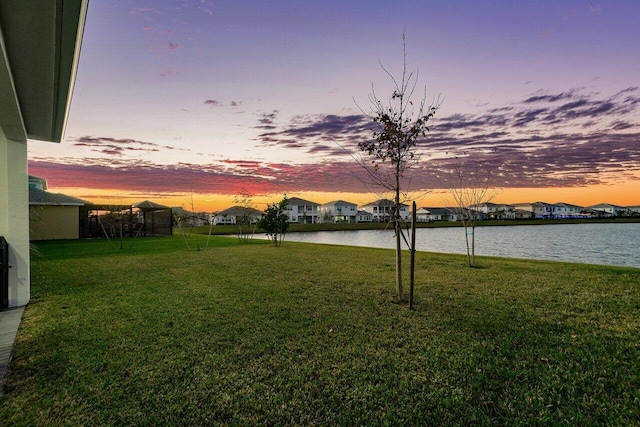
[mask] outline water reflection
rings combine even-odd
[[[526,226],[489,226],[476,228],[476,254],[480,255],[612,265],[640,267],[640,223],[617,224],[613,223],[587,223],[583,224],[557,224]],[[360,230],[358,231],[347,231],[288,233],[286,240],[293,241],[385,248],[394,248],[393,230]],[[466,248],[463,227],[447,227],[445,228],[423,228],[416,231],[417,250],[435,252],[465,254]]]

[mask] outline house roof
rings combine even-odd
[[[248,215],[259,216],[263,215],[263,212],[257,209],[251,207],[233,206],[222,211],[218,212],[216,216],[243,216]]]
[[[588,207],[594,209],[611,208],[620,209],[624,209],[624,207],[612,204],[604,203],[599,204],[590,206]]]
[[[29,205],[40,205],[63,206],[83,206],[89,204],[87,201],[62,194],[56,193],[52,193],[34,188],[29,188]]]
[[[557,202],[559,203],[556,203],[552,206],[560,206],[572,208],[585,208],[582,206],[577,205],[561,202]]]
[[[394,201],[387,199],[380,199],[373,202],[363,205],[361,206],[390,206],[395,205]],[[408,206],[407,204],[401,203],[399,204],[403,206]]]
[[[131,205],[132,208],[137,208],[144,211],[159,210],[165,209],[169,209],[169,207],[147,200],[140,202]]]
[[[314,205],[319,206],[319,204],[318,203],[299,198],[295,197],[293,197],[288,199],[288,205]]]
[[[543,207],[548,207],[552,206],[552,204],[544,202],[539,201],[531,203],[532,206]]]
[[[335,200],[323,204],[320,206],[325,206],[344,205],[348,205],[357,206],[357,204],[355,203],[349,202],[342,200]]]

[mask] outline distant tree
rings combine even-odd
[[[288,205],[288,199],[286,193],[280,202],[268,205],[264,212],[263,216],[258,223],[260,229],[264,230],[269,239],[274,246],[281,246],[284,241],[284,238],[289,227],[288,217],[286,213],[286,209]]]
[[[460,167],[455,171],[457,178],[456,185],[450,189],[452,195],[455,203],[454,209],[463,224],[469,267],[475,267],[475,232],[476,224],[481,215],[479,208],[483,203],[489,203],[495,196],[495,192],[490,192],[489,186],[491,173],[491,169],[489,165],[481,162],[475,163],[467,162]]]
[[[427,106],[426,99],[426,88],[420,102],[415,106],[412,99],[417,83],[417,72],[407,72],[405,37],[403,34],[403,68],[401,78],[397,80],[381,63],[380,66],[393,82],[395,89],[387,102],[383,102],[376,94],[373,86],[369,95],[370,113],[363,112],[374,122],[373,138],[358,142],[359,149],[368,156],[368,161],[364,160],[359,162],[367,173],[372,183],[393,194],[393,206],[390,213],[389,222],[394,226],[396,245],[396,289],[398,301],[404,301],[401,267],[401,240],[408,242],[407,237],[403,235],[402,218],[400,212],[403,201],[400,196],[408,192],[408,188],[403,188],[404,179],[410,169],[420,161],[419,139],[425,136],[429,130],[427,123],[433,117],[440,105],[439,98]]]

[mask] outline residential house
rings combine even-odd
[[[593,210],[589,208],[562,202],[551,204],[543,202],[536,202],[532,203],[517,203],[513,205],[516,209],[516,213],[515,218],[520,219],[526,219],[530,218],[541,219],[563,219],[586,218],[593,216]],[[600,213],[603,215],[610,215],[607,213]]]
[[[540,219],[546,219],[553,218],[553,212],[552,205],[544,202],[535,202],[533,203],[518,203],[510,205],[517,209],[524,210],[530,212],[531,218]]]
[[[42,240],[67,239],[76,239],[80,238],[81,223],[87,220],[85,216],[81,214],[81,208],[89,203],[83,200],[62,194],[48,192],[34,187],[29,189],[29,218],[30,224],[29,237],[31,241]],[[43,187],[46,188],[46,181]]]
[[[624,216],[627,212],[628,208],[616,205],[604,203],[591,206],[587,208],[599,213],[599,216],[608,217]]]
[[[458,221],[458,216],[453,208],[441,207],[423,207],[416,210],[416,222],[424,222],[447,221],[451,221],[453,222]]]
[[[488,219],[515,219],[515,207],[511,205],[503,204],[499,204],[487,202],[472,206],[470,208],[476,211],[484,213]]]
[[[287,214],[289,223],[303,223],[308,224],[320,222],[320,212],[319,210],[320,204],[310,201],[295,197],[293,197],[288,199],[288,203],[285,212]]]
[[[327,223],[327,222],[338,223],[355,223],[357,219],[357,204],[340,200],[336,200],[320,205],[320,213],[321,221]]]
[[[27,305],[30,295],[29,195],[27,164],[28,140],[59,142],[63,139],[75,77],[88,4],[88,0],[31,1],[17,0],[0,0],[0,154],[0,241],[7,243],[7,264],[0,271],[0,309]]]
[[[373,217],[371,213],[366,211],[360,210],[358,210],[356,216],[356,222],[359,223],[369,223],[373,221]]]
[[[232,206],[212,216],[211,220],[214,225],[224,225],[247,224],[255,224],[262,218],[263,212],[251,207],[237,206]]]
[[[181,207],[172,207],[173,222],[180,227],[197,227],[208,224],[209,220],[207,214],[203,212],[192,212],[185,209]]]
[[[587,218],[591,216],[585,209],[584,207],[567,203],[560,202],[552,205],[552,210],[554,218],[567,219],[583,218]]]
[[[395,205],[393,201],[386,199],[380,199],[376,201],[362,206],[361,205],[360,209],[371,213],[374,222],[387,222],[393,217]],[[404,220],[409,220],[410,218],[409,206],[401,203],[399,215]]]
[[[514,213],[515,220],[516,219],[532,219],[534,218],[534,214],[532,211],[518,208],[515,208]]]

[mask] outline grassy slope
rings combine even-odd
[[[517,425],[569,423],[628,424],[640,423],[640,269],[483,258],[478,269],[466,269],[463,256],[417,253],[417,310],[412,312],[393,302],[393,252],[385,250],[288,243],[276,249],[262,241],[240,246],[234,238],[212,237],[214,246],[200,252],[187,252],[180,238],[139,239],[131,249],[112,249],[105,241],[43,242],[32,266],[33,295],[21,326],[0,411],[0,424],[148,424],[278,424],[500,424]]]

